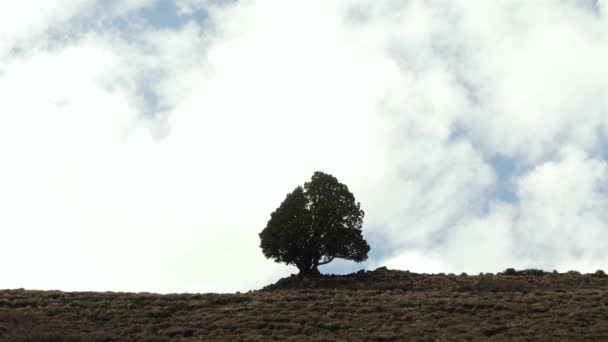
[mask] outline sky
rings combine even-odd
[[[341,0],[331,1],[239,0],[23,0],[0,2],[0,288],[57,289],[66,291],[229,292],[255,290],[298,271],[295,267],[273,262],[262,255],[258,235],[287,194],[310,179],[316,170],[332,174],[349,187],[365,212],[363,235],[371,247],[368,261],[360,264],[340,259],[320,268],[323,273],[341,274],[384,266],[421,273],[495,273],[509,268],[591,272],[608,268],[608,10],[608,0],[470,1]]]

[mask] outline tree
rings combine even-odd
[[[274,260],[298,267],[301,275],[319,275],[318,267],[339,258],[361,262],[366,260],[370,247],[363,238],[361,232],[364,212],[346,185],[339,182],[334,176],[317,171],[313,175],[310,182],[306,182],[303,187],[298,185],[285,199],[275,211],[271,213],[271,217],[266,226],[259,235],[261,242],[260,246],[264,255]]]

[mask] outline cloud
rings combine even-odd
[[[604,15],[599,16],[571,2],[566,2],[559,5],[547,6],[539,3],[516,7],[511,10],[497,6],[472,6],[463,12],[462,26],[457,29],[457,34],[465,48],[466,57],[462,67],[466,67],[468,84],[479,91],[480,107],[470,124],[472,135],[491,151],[519,158],[532,163],[556,154],[565,141],[574,143],[597,154],[601,142],[597,134],[606,129],[606,87],[603,82],[608,76],[599,65],[608,53],[602,22]]]
[[[431,140],[437,142],[452,126],[457,128],[453,133],[471,142],[477,150],[469,155],[469,161],[482,157],[488,164],[495,155],[515,161],[516,174],[508,177],[522,188],[531,175],[541,172],[547,164],[564,157],[559,154],[567,145],[584,152],[595,165],[603,165],[602,155],[606,145],[605,133],[607,114],[605,80],[600,61],[608,50],[601,48],[606,37],[602,29],[603,17],[575,4],[515,6],[511,10],[494,4],[490,6],[477,2],[460,8],[458,4],[442,3],[438,6],[414,4],[399,11],[394,8],[375,10],[378,21],[386,25],[389,9],[394,19],[394,31],[402,34],[401,39],[392,39],[390,51],[406,76],[416,77],[418,85],[428,76],[439,83],[407,105],[419,104],[450,84],[452,97],[444,90],[433,103],[439,111],[430,106],[418,111],[428,116],[423,120],[414,121],[415,116],[405,109],[395,111],[413,121],[408,127],[428,127],[432,122],[436,131],[444,133]],[[562,202],[569,201],[580,206],[584,198],[596,198],[595,206],[606,205],[599,200],[606,194],[595,187],[586,187],[585,196],[568,197],[568,188],[559,194],[548,196],[541,206],[526,196],[527,192],[518,192],[516,203],[502,203],[488,196],[486,190],[494,186],[491,177],[489,182],[475,182],[479,190],[472,192],[472,198],[480,199],[487,211],[474,207],[454,211],[459,219],[445,229],[443,243],[431,248],[446,270],[457,272],[463,269],[474,271],[498,269],[506,263],[531,267],[555,267],[575,264],[587,270],[600,265],[606,259],[598,253],[580,252],[596,250],[600,246],[585,238],[586,242],[578,245],[571,240],[541,241],[533,236],[550,227],[565,214]],[[572,222],[589,224],[590,231],[579,230],[580,236],[599,236],[604,218],[599,211],[583,213],[575,211],[570,213]],[[534,182],[526,188],[540,192],[555,188],[559,179],[542,173],[545,184]],[[578,176],[572,175],[573,185],[595,179],[582,168],[577,168]],[[446,199],[446,195],[427,187],[423,188],[430,198]],[[564,224],[552,231],[571,236],[576,233]],[[577,257],[585,262],[572,262],[567,250],[576,250]],[[459,99],[461,104],[442,104],[441,99]],[[461,203],[468,198],[469,193],[462,193],[455,203]],[[543,244],[551,247],[535,253],[529,252]],[[558,163],[556,173],[568,167],[570,163]],[[465,186],[463,178],[449,184]],[[400,266],[406,269],[408,257],[396,258],[405,262]],[[540,217],[532,212],[542,209],[546,214]],[[408,24],[427,29],[408,30]],[[429,207],[429,201],[420,200],[420,206]],[[422,217],[423,210],[417,210],[416,220]],[[374,22],[375,16],[366,18],[367,23]],[[443,151],[451,147],[449,143],[441,146]],[[431,226],[440,227],[440,223],[431,221]],[[433,156],[441,154],[426,148]],[[433,161],[432,166],[440,167],[441,163]],[[513,232],[527,232],[518,237]],[[419,257],[430,253],[422,250]],[[420,184],[421,175],[413,183]],[[435,113],[436,121],[428,113]],[[404,102],[405,95],[397,98]],[[412,222],[404,219],[398,223]]]
[[[21,45],[26,45],[27,41],[44,33],[66,22],[84,8],[92,3],[92,1],[63,1],[62,3],[56,2],[26,0],[15,3],[10,3],[6,2],[0,5],[0,54],[5,55],[13,49],[17,48]]]
[[[175,3],[177,8],[177,12],[181,15],[191,14],[199,10],[203,10],[207,8],[217,2],[210,0],[177,0]]]
[[[538,255],[531,248],[536,247],[547,250],[542,257],[548,262],[555,260],[555,264],[582,265],[577,267],[591,268],[581,264],[590,264],[599,269],[606,257],[605,249],[594,241],[601,241],[608,236],[608,232],[605,228],[608,221],[605,209],[608,204],[606,194],[608,175],[606,162],[591,158],[578,148],[564,146],[560,152],[559,161],[544,163],[520,179],[518,192],[521,199],[519,219],[515,228],[518,238],[528,242],[529,250],[523,249],[519,251],[534,259]]]
[[[34,15],[23,9],[20,19],[45,23],[9,34],[0,47],[0,163],[4,166],[0,180],[0,221],[5,241],[0,258],[9,261],[1,287],[56,288],[67,290],[125,290],[170,292],[233,291],[257,288],[296,270],[263,259],[257,235],[288,192],[318,170],[334,174],[352,190],[366,212],[364,232],[374,251],[366,266],[386,266],[423,272],[493,272],[514,266],[593,270],[606,261],[600,242],[606,238],[606,146],[608,119],[606,97],[604,2],[597,11],[577,2],[526,4],[471,2],[466,7],[450,2],[393,2],[287,3],[279,1],[241,1],[222,6],[184,0],[175,4],[185,19],[190,11],[207,10],[205,22],[187,21],[178,27],[160,28],[140,20],[138,9],[155,5],[152,1],[120,2],[106,11],[102,24],[94,25],[85,17],[101,4],[64,2],[65,13],[52,6]],[[47,29],[60,24],[73,33],[57,44]],[[495,194],[508,181],[515,199],[506,201]],[[23,39],[32,41],[17,54],[9,53]],[[324,271],[349,271],[344,264],[330,265]],[[496,160],[513,163],[509,174]],[[129,19],[132,25],[116,26],[116,19]]]

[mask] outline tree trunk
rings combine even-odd
[[[312,266],[312,267],[304,269],[300,269],[300,271],[298,275],[300,278],[307,277],[319,277],[321,274],[317,267],[316,266]]]

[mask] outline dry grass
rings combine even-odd
[[[290,341],[399,341],[560,340],[608,341],[608,277],[602,273],[583,275],[572,272],[565,274],[546,273],[536,270],[507,272],[497,275],[428,275],[382,269],[371,272],[361,272],[345,276],[301,280],[296,277],[286,278],[262,290],[241,294],[182,294],[162,295],[139,293],[112,293],[6,290],[0,291],[0,340],[15,341],[160,341],[188,340],[265,341],[271,340]]]

